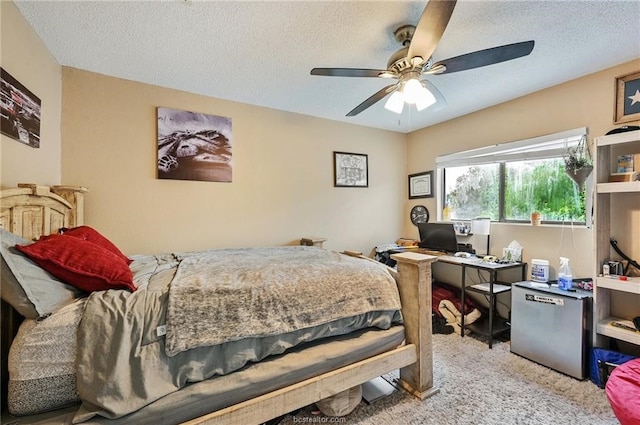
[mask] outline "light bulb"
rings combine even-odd
[[[409,104],[415,104],[419,99],[421,95],[422,97],[422,92],[424,88],[421,84],[417,79],[412,78],[405,82],[403,89],[404,101]]]
[[[404,105],[404,97],[401,91],[396,90],[390,96],[385,104],[386,109],[401,115]]]

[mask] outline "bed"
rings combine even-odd
[[[114,290],[97,290],[84,297],[75,286],[53,306],[40,306],[39,317],[23,319],[19,302],[2,303],[2,349],[3,409],[8,403],[22,414],[38,413],[29,411],[31,384],[37,383],[38,398],[45,397],[41,388],[52,388],[59,393],[39,405],[39,411],[50,404],[52,411],[36,415],[16,417],[17,423],[65,424],[75,422],[109,424],[132,423],[219,423],[258,424],[339,393],[395,369],[400,369],[399,385],[421,400],[433,394],[430,302],[431,263],[438,258],[414,253],[394,254],[399,270],[392,287],[397,287],[402,320],[387,295],[364,280],[359,280],[360,268],[377,275],[381,265],[365,258],[356,258],[313,247],[278,247],[125,257],[130,264],[114,280],[129,272],[135,284]],[[377,297],[374,311],[358,310],[358,297],[348,298],[358,313],[347,317],[327,313],[331,310],[320,306],[326,317],[322,318],[308,309],[297,315],[288,314],[291,305],[275,308],[271,297],[267,302],[269,308],[252,306],[250,312],[263,308],[264,328],[257,334],[243,333],[255,316],[243,310],[235,311],[239,300],[219,301],[220,285],[209,289],[199,273],[203,267],[210,276],[227,276],[229,264],[244,276],[252,274],[266,275],[278,282],[289,261],[277,256],[278,267],[269,268],[259,261],[275,262],[269,255],[288,255],[295,250],[294,268],[311,267],[295,278],[305,284],[309,276],[319,273],[320,256],[351,279],[369,302]],[[45,241],[71,237],[55,235],[61,228],[83,229],[84,187],[25,185],[1,191],[0,221],[5,241],[15,237],[30,241],[52,234]],[[65,361],[15,366],[17,357],[37,358],[47,337],[54,336]],[[226,324],[220,327],[196,324],[194,316],[206,311],[210,322]],[[11,352],[14,376],[8,377],[9,348],[16,337]],[[22,392],[7,399],[7,386]],[[48,376],[32,376],[41,369],[51,369]],[[275,312],[286,313],[287,320],[280,320]],[[86,232],[77,237],[85,244]],[[224,269],[216,268],[218,263],[227,263]],[[259,269],[244,269],[255,263]],[[289,298],[304,300],[304,294]]]

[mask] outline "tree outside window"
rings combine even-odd
[[[560,157],[547,159],[511,161],[481,165],[448,167],[444,168],[445,188],[445,203],[449,207],[451,219],[466,220],[481,217],[489,217],[495,221],[529,221],[532,212],[537,211],[541,213],[545,222],[562,222],[585,223],[585,192],[580,190],[566,174],[563,159]]]

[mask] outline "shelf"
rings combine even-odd
[[[631,182],[623,182],[601,183],[596,184],[596,193],[613,193],[636,192],[640,192],[640,181],[635,181]]]
[[[616,168],[616,155],[640,153],[640,129],[598,137],[594,139],[596,148],[594,152],[594,174],[599,182],[595,184],[594,210],[596,214],[593,228],[595,257],[594,280],[594,345],[603,347],[614,343],[606,338],[623,341],[640,346],[640,332],[612,326],[611,322],[623,320],[617,317],[606,317],[612,314],[623,317],[637,316],[636,299],[640,294],[640,277],[635,277],[622,280],[616,277],[606,277],[599,275],[602,265],[611,255],[609,241],[612,231],[621,232],[620,226],[628,233],[635,233],[636,220],[626,220],[623,225],[611,226],[618,220],[638,212],[635,199],[640,192],[640,181],[622,182],[609,182],[609,176]],[[614,195],[626,193],[631,195]],[[631,252],[632,257],[638,253]]]
[[[471,324],[465,324],[465,329],[468,329],[475,333],[487,336],[490,334],[489,325],[489,321],[488,317],[484,317],[479,320]],[[511,327],[507,320],[499,316],[495,316],[493,320],[493,331],[492,335],[495,336],[504,332],[508,331]]]
[[[636,294],[640,294],[640,278],[636,277],[631,277],[626,281],[621,280],[616,278],[604,277],[600,276],[596,278],[596,288],[605,288],[620,291]]]
[[[597,322],[596,331],[597,333],[605,336],[628,342],[633,344],[640,345],[640,332],[636,332],[612,326],[611,323],[613,321],[617,321],[624,320],[618,318],[612,317],[608,317]]]
[[[490,294],[490,283],[485,283],[483,284],[478,284],[467,287],[464,289],[484,294]],[[504,285],[495,283],[493,285],[493,295],[512,290],[511,286]]]
[[[624,132],[596,138],[596,145],[599,147],[632,142],[636,141],[640,141],[640,130],[633,130],[635,131]]]

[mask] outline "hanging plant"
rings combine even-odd
[[[580,191],[582,191],[584,183],[591,172],[593,170],[592,159],[588,145],[586,136],[583,136],[576,146],[567,148],[567,151],[564,156],[565,167],[565,171],[570,178],[577,184]]]

